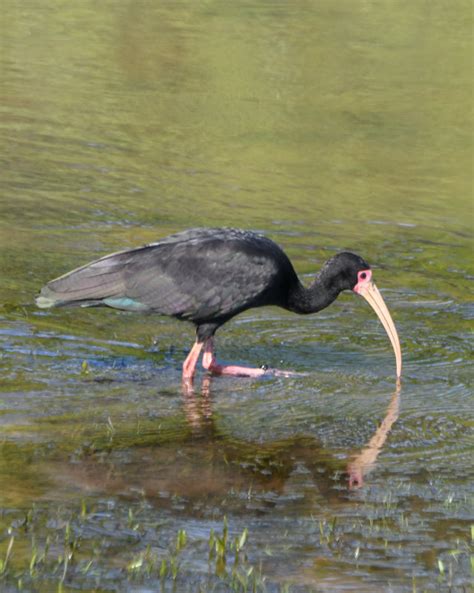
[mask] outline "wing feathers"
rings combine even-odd
[[[214,319],[226,319],[249,307],[267,304],[281,304],[272,300],[270,289],[282,282],[283,272],[291,278],[296,276],[290,263],[283,252],[272,242],[254,234],[225,229],[197,229],[169,237],[161,242],[136,249],[111,254],[66,274],[48,283],[42,290],[37,300],[38,306],[102,304],[132,310],[146,310],[188,319],[199,324]]]
[[[105,298],[120,295],[124,292],[125,287],[124,280],[124,268],[120,261],[116,261],[112,256],[107,263],[103,260],[99,260],[100,266],[95,262],[72,271],[50,282],[42,289],[37,301],[38,306],[45,307],[56,305],[78,304],[90,300],[101,300]]]

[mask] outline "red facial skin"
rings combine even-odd
[[[371,282],[372,276],[372,271],[370,269],[364,270],[358,272],[358,282],[352,290],[358,294],[360,294],[361,290],[365,286]]]

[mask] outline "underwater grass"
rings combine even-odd
[[[190,524],[189,528],[178,528],[162,519],[151,525],[148,505],[145,500],[118,505],[112,500],[89,500],[83,497],[79,504],[68,506],[34,505],[23,511],[3,510],[0,516],[0,590],[5,591],[55,591],[62,593],[79,589],[83,591],[111,591],[150,590],[173,593],[182,592],[286,593],[319,590],[314,588],[319,580],[338,573],[350,564],[356,572],[366,567],[372,541],[378,541],[393,558],[401,553],[404,537],[409,536],[410,526],[407,517],[392,506],[391,500],[379,512],[369,503],[365,503],[366,517],[311,517],[321,553],[315,559],[309,580],[290,576],[278,580],[265,574],[261,558],[272,553],[273,542],[268,542],[264,549],[256,547],[249,528],[231,529],[226,515],[221,518],[219,527],[198,531]],[[451,550],[433,551],[436,567],[436,582],[427,587],[426,579],[412,575],[410,591],[421,593],[436,591],[456,591],[456,576],[468,556],[473,563],[474,524],[469,541],[459,538]],[[381,576],[384,567],[372,567]]]
[[[1,517],[0,564],[0,586],[3,591],[55,591],[62,593],[79,588],[83,591],[127,591],[132,587],[143,585],[154,587],[158,591],[230,591],[238,593],[255,593],[267,591],[266,583],[268,579],[263,575],[261,566],[250,563],[246,549],[250,534],[247,528],[235,536],[230,536],[228,520],[224,515],[221,530],[210,529],[207,537],[191,537],[185,529],[178,529],[174,536],[168,529],[156,529],[157,541],[145,543],[148,528],[140,519],[140,508],[129,507],[126,515],[115,525],[116,533],[100,533],[99,524],[106,514],[103,509],[89,508],[86,499],[81,499],[80,508],[44,508],[34,505],[24,513],[4,511]],[[199,551],[198,558],[191,561],[184,553],[189,546]],[[207,565],[207,574],[196,575],[193,568],[196,564]],[[289,584],[279,586],[273,584],[270,590],[290,593]]]

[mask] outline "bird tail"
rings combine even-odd
[[[126,263],[126,258],[121,257],[124,252],[112,254],[69,272],[51,281],[41,289],[40,293],[36,298],[36,305],[41,308],[50,308],[56,306],[95,306],[103,304],[103,300],[124,294],[124,271]]]

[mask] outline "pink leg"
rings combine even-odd
[[[194,376],[198,359],[201,353],[204,343],[196,341],[186,359],[183,364],[183,371],[182,375],[183,381],[187,382],[192,380]]]
[[[204,369],[205,369],[212,373],[219,375],[228,375],[248,377],[260,377],[266,374],[271,374],[281,376],[292,376],[294,373],[287,371],[281,371],[274,369],[267,369],[266,367],[258,368],[246,367],[231,365],[221,365],[217,363],[214,353],[213,346],[213,339],[209,337],[204,344],[204,351],[202,363]]]

